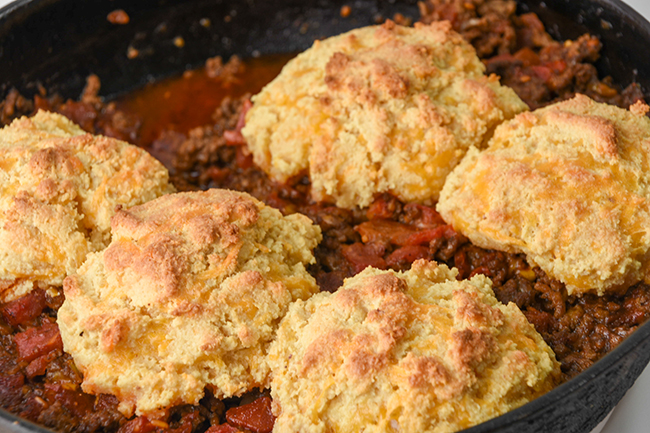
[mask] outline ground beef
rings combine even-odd
[[[516,7],[516,1],[452,0],[428,0],[419,2],[419,6],[421,17],[420,21],[427,24],[436,21],[447,20],[451,22],[453,28],[475,47],[479,58],[486,58],[494,55],[511,53],[516,47],[517,43],[516,27],[514,22]]]
[[[285,213],[303,212],[323,229],[323,242],[315,249],[316,263],[309,268],[322,290],[335,291],[345,279],[370,265],[383,269],[407,270],[416,258],[432,259],[457,268],[461,279],[481,273],[492,279],[498,300],[516,303],[556,353],[566,380],[593,364],[645,321],[650,313],[650,286],[641,282],[623,292],[604,296],[586,295],[580,298],[568,296],[564,285],[528,264],[524,256],[483,249],[474,245],[442,220],[433,207],[403,203],[388,194],[378,195],[368,209],[343,210],[327,203],[312,203],[309,198],[310,183],[307,175],[298,175],[285,184],[276,184],[254,164],[240,132],[246,111],[250,106],[249,96],[225,98],[213,115],[212,123],[185,132],[163,126],[153,142],[143,141],[140,114],[121,110],[116,102],[104,103],[98,96],[100,82],[92,75],[79,101],[63,100],[56,95],[48,96],[43,88],[30,100],[11,90],[0,106],[0,123],[5,124],[22,115],[33,114],[39,107],[64,114],[90,132],[115,137],[143,146],[163,162],[170,171],[172,181],[180,191],[220,187],[245,191]],[[62,352],[55,317],[64,295],[50,296],[47,291],[37,290],[22,298],[0,306],[0,405],[18,415],[60,431],[138,433],[152,432],[195,433],[231,433],[240,429],[265,433],[273,426],[268,391],[252,392],[240,398],[217,400],[208,390],[198,406],[183,405],[170,409],[161,421],[140,417],[127,420],[117,410],[117,400],[110,395],[90,396],[80,391],[81,375],[70,356]],[[482,0],[429,0],[419,3],[423,22],[446,19],[474,46],[490,72],[499,74],[503,83],[511,87],[533,108],[570,97],[578,91],[598,100],[626,107],[642,96],[635,84],[621,91],[607,79],[598,79],[594,65],[601,47],[599,40],[586,34],[567,45],[552,40],[535,14],[516,15],[514,1]],[[208,78],[234,81],[243,69],[239,58],[224,64],[219,57],[206,62]]]
[[[585,94],[597,101],[616,105],[626,108],[643,97],[640,87],[634,83],[621,91],[612,83],[610,78],[599,79],[594,63],[598,59],[601,43],[597,38],[586,34],[574,41],[557,42],[547,33],[543,24],[534,13],[516,15],[516,2],[511,0],[427,0],[419,3],[423,23],[449,19],[455,30],[462,34],[474,47],[486,65],[488,73],[495,73],[501,77],[501,83],[511,88],[533,109],[573,97],[577,93]]]
[[[100,89],[100,82],[98,76],[90,75],[87,79],[86,86],[79,101],[68,100],[64,101],[58,94],[47,96],[45,89],[41,87],[38,93],[33,96],[33,100],[28,100],[13,89],[8,94],[4,101],[0,102],[0,125],[7,125],[16,118],[26,115],[34,115],[38,109],[56,112],[64,115],[88,132],[107,136],[138,144],[138,133],[140,126],[140,122],[137,116],[131,116],[117,109],[114,102],[105,103],[97,96]]]

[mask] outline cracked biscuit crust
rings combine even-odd
[[[461,430],[516,408],[549,390],[556,384],[560,370],[554,354],[514,304],[502,305],[494,297],[489,279],[479,274],[471,280],[455,281],[457,270],[419,259],[408,272],[381,271],[369,268],[349,280],[334,294],[321,293],[304,302],[299,301],[292,306],[281,324],[270,354],[273,377],[271,386],[276,418],[274,432],[427,432],[447,432]]]
[[[565,283],[569,294],[592,292],[602,295],[609,290],[623,289],[647,276],[650,259],[650,121],[645,115],[649,107],[639,102],[627,110],[595,102],[582,94],[573,99],[518,116],[498,128],[486,151],[480,152],[473,148],[449,177],[440,197],[438,209],[443,218],[479,246],[511,252],[524,252],[531,263],[538,265],[551,276]]]
[[[91,254],[77,273],[64,281],[65,301],[57,316],[64,346],[84,375],[83,390],[92,394],[109,393],[118,396],[121,411],[129,416],[134,412],[155,417],[156,411],[183,403],[198,404],[206,385],[212,388],[217,398],[239,395],[254,388],[267,386],[269,370],[265,356],[278,324],[292,301],[307,298],[318,290],[314,279],[307,272],[304,266],[315,261],[312,250],[321,239],[320,229],[305,216],[298,214],[286,216],[244,193],[215,189],[202,192],[171,194],[118,213],[112,219],[112,242],[103,252]]]
[[[4,302],[18,297],[28,292],[36,285],[61,285],[64,278],[80,266],[88,253],[105,247],[109,240],[110,219],[117,205],[134,206],[174,190],[168,182],[167,169],[143,150],[116,139],[88,134],[59,114],[40,111],[32,118],[20,118],[0,131],[0,269],[0,299]]]
[[[511,89],[500,86],[496,76],[484,76],[485,68],[470,45],[452,30],[448,22],[437,22],[430,25],[416,24],[414,28],[401,26],[389,21],[383,25],[362,28],[315,43],[312,47],[289,62],[278,77],[253,98],[253,106],[246,115],[246,125],[242,131],[254,156],[254,161],[276,180],[282,181],[308,171],[312,184],[312,194],[315,199],[333,201],[340,207],[368,206],[376,193],[391,192],[402,200],[431,203],[437,200],[446,176],[461,159],[470,146],[483,146],[498,124],[527,108]]]

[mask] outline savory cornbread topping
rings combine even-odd
[[[60,114],[39,111],[34,117],[17,119],[0,131],[0,246],[0,301],[12,300],[31,291],[36,286],[60,286],[64,278],[80,266],[88,253],[104,248],[110,240],[109,221],[117,205],[134,206],[174,190],[164,166],[142,149],[115,139],[88,134]]]
[[[241,394],[254,388],[267,386],[269,369],[265,358],[268,346],[278,324],[292,301],[307,298],[319,289],[304,267],[315,260],[311,251],[320,240],[320,229],[300,213],[284,217],[280,213],[244,193],[214,189],[204,192],[172,194],[117,213],[111,224],[113,240],[106,250],[91,255],[78,272],[64,281],[65,301],[57,316],[64,346],[84,375],[82,387],[85,392],[114,394],[120,400],[119,410],[126,414],[148,414],[155,417],[156,411],[183,403],[198,404],[207,384],[218,398]]]
[[[321,293],[304,302],[295,302],[282,322],[270,353],[273,378],[271,385],[276,420],[274,432],[341,432],[360,431],[385,432],[448,432],[460,430],[496,416],[530,401],[553,387],[559,377],[559,365],[550,349],[514,304],[504,305],[498,302],[492,293],[490,280],[483,276],[456,282],[457,270],[420,259],[413,263],[412,269],[403,273],[368,268],[346,282],[335,294]]]
[[[645,116],[649,107],[639,101],[628,110],[594,101],[582,94],[573,99],[520,115],[498,127],[486,150],[471,149],[461,163],[448,178],[437,206],[443,218],[478,246],[510,252],[524,252],[530,262],[539,266],[552,277],[564,282],[569,294],[581,294],[591,291],[599,294],[627,287],[643,279],[647,275],[650,262],[650,187],[650,120]]]
[[[331,201],[344,208],[369,205],[376,193],[390,192],[402,200],[433,203],[437,199],[446,176],[461,159],[470,146],[483,147],[497,124],[528,108],[511,89],[499,85],[498,76],[484,76],[485,68],[472,47],[446,21],[404,28],[388,20],[384,25],[361,28],[321,41],[289,62],[278,77],[252,98],[253,106],[246,115],[246,124],[242,131],[257,164],[274,179],[281,182],[308,171],[311,181],[311,194],[314,199]]]

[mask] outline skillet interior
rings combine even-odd
[[[375,14],[390,18],[396,11],[413,18],[418,16],[416,1],[346,0],[288,0],[273,2],[265,1],[199,0],[191,2],[176,0],[116,0],[99,5],[82,0],[20,0],[0,10],[0,98],[14,86],[27,96],[37,91],[36,82],[42,83],[49,93],[58,92],[65,97],[77,98],[89,73],[96,73],[102,81],[102,96],[110,98],[143,85],[149,81],[202,65],[206,58],[217,55],[226,57],[236,53],[242,57],[305,50],[315,39],[343,32],[355,27],[372,24]],[[600,422],[634,382],[650,359],[650,322],[638,330],[615,350],[582,374],[528,405],[466,431],[468,432],[588,432]],[[534,11],[547,24],[549,32],[556,38],[574,38],[588,31],[599,36],[604,45],[601,59],[597,64],[601,75],[612,75],[615,82],[625,85],[637,81],[650,102],[650,58],[639,55],[639,46],[650,46],[650,24],[618,0],[573,1],[569,0],[523,0],[519,6],[521,12]],[[0,410],[0,429],[18,432],[50,432]],[[115,26],[105,19],[109,11],[124,8],[132,19],[127,26]],[[352,15],[345,20],[339,17],[340,7],[345,4],[352,6]],[[125,56],[129,45],[139,50],[140,56],[130,60]],[[176,47],[172,41],[181,35],[186,43],[183,48]],[[208,18],[212,24],[207,27],[199,24],[200,18]]]

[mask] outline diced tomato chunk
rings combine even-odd
[[[409,225],[394,221],[384,220],[372,220],[360,224],[354,228],[361,235],[363,243],[374,243],[402,245],[411,234],[415,232],[415,229]]]
[[[231,174],[231,170],[227,168],[220,168],[216,166],[211,166],[206,169],[205,174],[208,177],[214,182],[221,182],[227,178]]]
[[[44,290],[37,289],[24,296],[8,303],[3,306],[0,311],[3,317],[10,325],[15,326],[25,323],[39,316],[47,305]]]
[[[386,269],[386,263],[382,256],[386,250],[379,244],[373,243],[365,244],[357,242],[353,244],[343,246],[341,251],[344,257],[351,263],[355,273],[359,273],[364,269],[369,266],[380,269]]]
[[[442,225],[446,224],[438,212],[432,207],[420,204],[414,203],[410,203],[404,206],[404,212],[410,212],[417,211],[420,217],[411,222],[415,226],[419,228],[433,228]]]
[[[88,413],[93,411],[95,399],[95,396],[78,391],[64,388],[61,384],[57,384],[45,383],[45,393],[47,400],[54,402],[55,401],[59,403],[76,416],[79,417],[83,417]]]
[[[155,431],[158,427],[152,423],[146,416],[141,416],[129,421],[125,424],[121,426],[117,433],[149,433]]]
[[[386,262],[388,266],[396,266],[403,263],[411,263],[416,260],[426,258],[428,257],[428,247],[416,245],[408,245],[397,249],[394,251],[386,258]]]
[[[18,351],[18,360],[30,362],[37,358],[46,354],[54,350],[63,350],[63,345],[58,327],[55,323],[46,323],[38,328],[30,328],[23,332],[15,334],[14,338]]]
[[[567,62],[561,59],[559,59],[551,62],[546,63],[546,66],[556,73],[561,73],[565,71],[567,67]]]
[[[243,104],[242,110],[238,119],[236,126],[234,130],[225,130],[223,136],[226,141],[226,144],[233,146],[238,146],[246,144],[246,141],[241,133],[241,129],[245,126],[245,116],[248,111],[252,106],[252,102],[249,100],[245,100]]]
[[[220,425],[211,427],[204,433],[236,433],[240,432],[240,430],[226,423]]]
[[[275,420],[271,410],[271,397],[264,396],[256,399],[251,403],[241,406],[229,409],[226,413],[226,418],[229,423],[235,426],[249,430],[255,433],[271,433]]]
[[[250,152],[247,147],[239,146],[236,151],[236,162],[239,167],[243,169],[250,168],[253,164],[253,156]]]
[[[432,241],[439,238],[451,236],[455,232],[452,226],[448,225],[442,225],[437,227],[437,228],[419,231],[414,233],[407,238],[404,243],[406,245],[423,245],[428,244]]]
[[[47,366],[60,354],[55,351],[52,351],[48,353],[33,360],[29,364],[25,369],[25,373],[28,378],[32,378],[46,374]]]
[[[386,193],[376,198],[368,208],[366,215],[369,220],[378,219],[391,219],[401,208],[401,204],[398,199],[391,195]]]
[[[240,131],[232,130],[226,130],[223,134],[224,139],[226,140],[226,144],[232,146],[239,146],[245,144],[245,141]]]
[[[540,63],[539,55],[529,47],[524,47],[518,51],[514,54],[514,58],[521,61],[524,66],[529,66],[536,65]]]
[[[541,80],[546,81],[552,76],[552,72],[550,68],[546,66],[538,65],[534,65],[530,68]]]
[[[253,104],[251,100],[250,99],[246,99],[243,103],[241,112],[236,125],[236,130],[239,131],[245,126],[245,120],[247,112],[252,108]]]

